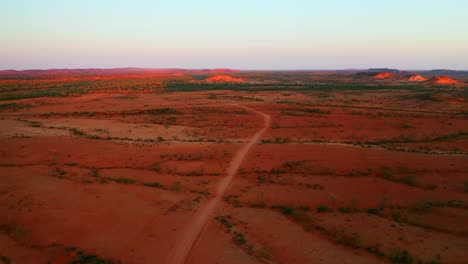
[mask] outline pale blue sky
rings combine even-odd
[[[468,0],[302,0],[235,0],[228,1],[212,0],[41,0],[0,0],[2,14],[0,18],[0,69],[119,67],[149,67],[208,68],[225,67],[243,69],[331,69],[385,67],[405,69],[428,69],[437,68],[468,69]]]

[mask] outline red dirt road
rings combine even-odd
[[[219,203],[222,197],[228,188],[247,154],[253,145],[257,143],[262,136],[271,125],[271,117],[264,113],[251,108],[238,105],[242,108],[262,116],[264,120],[264,124],[262,128],[254,134],[254,136],[242,148],[238,150],[231,162],[227,170],[227,174],[220,182],[216,188],[214,195],[207,203],[200,208],[191,221],[187,229],[182,233],[178,242],[169,256],[169,260],[167,263],[177,264],[186,262],[192,249],[196,244],[198,239],[210,217]]]

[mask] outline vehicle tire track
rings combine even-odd
[[[252,146],[257,143],[262,136],[271,125],[271,116],[267,114],[245,106],[236,105],[246,110],[254,113],[263,117],[263,125],[261,129],[255,133],[248,143],[247,143],[238,150],[231,162],[227,170],[227,174],[219,183],[212,198],[197,211],[193,217],[187,229],[181,234],[183,235],[173,249],[172,254],[169,255],[169,261],[166,263],[177,264],[185,263],[199,238],[202,232],[204,227],[210,218],[230,184],[239,170],[239,168]]]

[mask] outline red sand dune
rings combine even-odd
[[[435,76],[428,81],[428,83],[432,84],[443,85],[464,85],[464,83],[453,79],[447,76]]]
[[[408,80],[408,81],[413,82],[427,81],[428,79],[420,75],[413,75],[409,77]]]
[[[244,79],[240,78],[236,78],[226,75],[217,75],[210,77],[204,80],[207,82],[229,82],[240,83],[244,83],[245,81]]]
[[[394,78],[398,76],[394,73],[390,72],[383,72],[379,73],[372,77],[375,79],[383,79]]]

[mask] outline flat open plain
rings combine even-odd
[[[232,73],[235,81],[218,76],[207,80],[225,81],[229,84],[203,83],[199,79],[210,77],[198,74],[169,74],[55,78],[18,80],[12,77],[0,81],[0,254],[4,263],[387,263],[464,263],[468,258],[468,111],[466,86],[434,86],[430,84],[413,85],[400,80],[355,79],[350,75],[297,74],[247,73]]]

